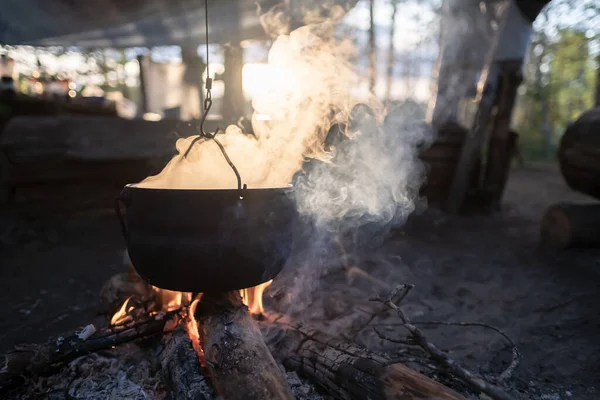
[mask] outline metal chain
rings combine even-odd
[[[209,39],[208,16],[208,0],[205,0],[205,30],[206,52],[206,71],[207,75],[205,87],[206,87],[206,95],[204,103],[204,110],[207,111],[209,110],[212,104],[212,97],[211,93],[212,85],[212,79],[210,76],[209,46]]]
[[[204,102],[204,111],[200,121],[199,130],[199,136],[192,141],[183,156],[183,158],[187,158],[193,146],[203,138],[212,139],[218,146],[224,157],[236,176],[238,191],[240,191],[240,198],[243,198],[241,190],[247,188],[247,184],[242,184],[241,177],[236,167],[228,156],[224,147],[215,137],[219,132],[219,128],[212,134],[204,131],[204,124],[213,102],[211,93],[212,85],[212,79],[210,76],[209,45],[208,12],[208,0],[205,0],[205,28],[206,50],[206,74],[207,74],[205,86],[206,90],[206,96]]]

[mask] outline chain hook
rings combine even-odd
[[[219,128],[212,134],[205,131],[204,126],[207,116],[213,104],[211,91],[212,87],[212,79],[209,70],[210,64],[209,60],[208,21],[208,2],[205,0],[205,12],[206,46],[206,81],[205,85],[206,91],[206,95],[203,106],[204,109],[200,121],[198,128],[198,137],[194,138],[187,149],[182,158],[187,158],[193,146],[202,139],[212,139],[217,144],[225,159],[235,174],[237,181],[237,185],[240,197],[243,198],[242,190],[247,188],[246,184],[242,184],[241,177],[237,169],[229,157],[224,147],[216,138],[216,136],[220,130]]]

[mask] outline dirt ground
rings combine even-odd
[[[600,399],[600,317],[597,306],[600,281],[600,250],[576,249],[555,253],[538,249],[539,221],[546,208],[557,201],[586,202],[595,201],[568,189],[556,169],[548,167],[530,167],[513,170],[505,197],[502,212],[485,216],[454,217],[431,209],[413,218],[380,248],[359,260],[358,266],[389,286],[399,283],[413,283],[416,287],[403,304],[407,313],[416,321],[455,321],[488,323],[505,331],[516,343],[523,357],[507,388],[518,399]],[[112,274],[123,271],[123,242],[116,219],[110,212],[49,217],[15,223],[13,218],[1,218],[0,241],[0,325],[0,354],[21,342],[39,342],[94,321],[98,316],[100,287]],[[477,327],[423,327],[431,340],[453,357],[476,372],[489,376],[497,376],[510,362],[511,350],[504,339],[495,332]],[[313,313],[334,322],[351,312],[360,314],[363,303],[367,308],[370,292],[384,290],[364,278],[349,282],[343,274],[331,274],[316,284],[312,302]],[[375,320],[358,338],[367,346],[390,353],[403,349],[374,337],[371,328],[377,326],[391,336],[403,337],[402,329],[392,315]]]

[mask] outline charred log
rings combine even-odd
[[[541,241],[546,246],[558,249],[562,249],[570,247],[600,247],[600,203],[596,204],[556,204],[550,207],[546,212],[543,218],[541,228]]]
[[[378,400],[399,399],[415,399],[464,400],[464,397],[447,387],[399,363],[393,363],[388,359],[352,343],[329,336],[319,331],[287,326],[287,330],[283,338],[275,346],[279,354],[284,360],[284,366],[307,376],[333,397],[344,400],[369,398]]]
[[[243,399],[294,399],[284,376],[264,342],[263,337],[258,327],[252,319],[238,292],[226,292],[213,294],[204,294],[196,309],[195,316],[198,322],[200,341],[204,352],[208,372],[217,393],[228,400]]]
[[[161,354],[161,362],[162,370],[170,390],[170,393],[174,399],[184,399],[205,400],[211,398],[209,387],[201,372],[201,367],[198,356],[186,331],[182,328],[178,328],[169,335],[164,337],[163,341],[165,348]]]
[[[15,381],[13,377],[39,375],[51,373],[65,364],[81,356],[98,351],[109,349],[120,344],[154,336],[163,332],[166,324],[177,313],[170,313],[159,319],[151,317],[133,325],[116,328],[103,332],[95,334],[83,340],[77,333],[64,337],[59,337],[42,344],[24,344],[16,346],[14,350],[4,356],[4,366],[0,370],[0,394],[4,389],[3,384],[14,385]]]

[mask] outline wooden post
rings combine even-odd
[[[517,141],[517,133],[510,131],[511,120],[518,88],[522,80],[521,70],[522,66],[522,60],[500,61],[500,81],[497,93],[497,110],[494,120],[489,142],[484,176],[483,189],[487,207],[498,208],[506,184]]]
[[[470,187],[473,171],[481,157],[482,146],[484,142],[490,126],[501,73],[500,60],[523,60],[532,30],[530,23],[512,1],[509,2],[500,22],[493,45],[489,51],[487,61],[482,71],[477,94],[478,110],[470,132],[463,145],[459,162],[455,172],[447,204],[448,211],[455,213],[460,212],[465,202]]]

